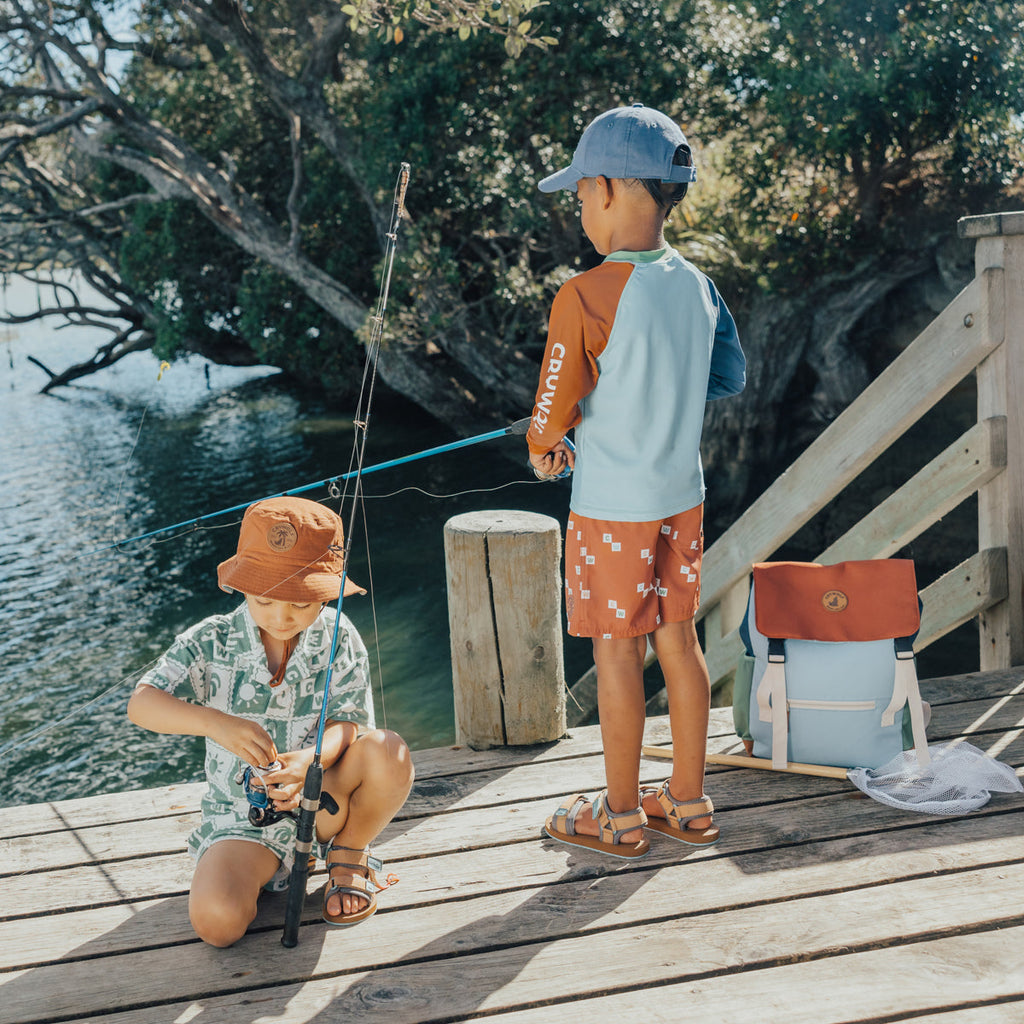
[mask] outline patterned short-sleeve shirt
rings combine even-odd
[[[262,641],[246,604],[242,604],[234,613],[209,617],[180,634],[154,668],[139,681],[166,691],[179,699],[207,706],[259,723],[271,736],[279,752],[296,750],[314,745],[325,684],[337,610],[327,606],[310,627],[304,631],[290,657],[281,684],[273,688]],[[283,863],[272,888],[284,888],[294,852],[295,822],[289,818],[260,829],[248,823],[249,805],[238,776],[246,766],[239,758],[210,739],[206,739],[205,769],[209,789],[202,800],[202,821],[189,837],[189,849],[197,859],[213,842],[232,837],[259,843],[273,850]],[[350,620],[341,614],[327,714],[329,720],[353,722],[364,728],[375,727],[366,648]]]

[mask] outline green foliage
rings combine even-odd
[[[295,285],[218,233],[196,208],[183,201],[138,208],[123,241],[121,256],[125,277],[155,304],[159,312],[156,351],[166,359],[181,351],[199,350],[228,361],[240,360],[247,349],[252,360],[284,367],[296,378],[346,397],[357,383],[362,351],[353,335],[330,317]],[[129,77],[136,104],[215,163],[226,163],[237,181],[280,223],[287,223],[287,199],[291,181],[291,157],[287,124],[237,56],[222,48],[209,50],[189,35],[189,26],[161,19],[160,30],[167,48],[187,40],[199,58],[186,70],[171,75],[147,62],[136,62]],[[314,137],[305,142],[301,246],[312,261],[369,302],[377,287],[372,268],[378,252],[367,210],[340,168]]]
[[[453,33],[464,42],[482,32],[499,31],[505,52],[512,57],[518,57],[528,45],[547,46],[555,41],[550,37],[537,37],[537,27],[528,15],[548,5],[548,0],[504,0],[500,3],[487,0],[359,0],[341,5],[341,11],[349,16],[354,31],[376,27],[387,42],[401,43],[410,25],[425,26],[436,32]]]
[[[926,203],[962,204],[978,193],[991,193],[1020,178],[1023,168],[1020,112],[1024,111],[1023,4],[924,0],[748,0],[734,4],[706,3],[703,20],[714,90],[707,124],[731,140],[727,171],[739,184],[743,234],[771,256],[783,273],[800,279],[822,263],[845,263],[872,247],[893,242]]]
[[[431,345],[458,337],[464,352],[491,347],[491,364],[519,365],[542,346],[548,306],[556,285],[594,258],[569,194],[541,195],[536,181],[567,162],[588,120],[609,107],[641,101],[678,119],[696,149],[699,179],[670,223],[669,237],[717,278],[729,295],[733,286],[795,291],[826,271],[846,269],[863,256],[919,246],[936,222],[947,232],[957,214],[981,212],[1022,178],[1024,93],[1023,2],[915,0],[569,0],[546,4],[535,0],[355,0],[335,7],[315,0],[271,0],[243,5],[247,24],[298,89],[322,90],[353,148],[345,165],[304,125],[298,206],[294,205],[291,124],[241,53],[197,29],[181,4],[153,0],[140,8],[138,33],[149,49],[133,58],[119,88],[141,114],[181,138],[235,182],[286,235],[297,215],[301,253],[370,307],[377,292],[380,253],[379,224],[402,160],[412,164],[408,222],[403,225],[385,343]],[[325,316],[300,286],[243,252],[185,200],[137,206],[120,248],[125,281],[156,303],[159,354],[194,348],[277,363],[303,379],[339,382],[357,357],[359,340]],[[307,80],[309,49],[326,17],[349,16],[320,81]],[[101,165],[90,172],[89,183],[104,201],[147,190],[130,172]]]
[[[483,35],[456,40],[411,27],[399,46],[373,39],[366,45],[366,76],[358,83],[337,88],[337,103],[347,109],[358,135],[375,140],[367,172],[377,181],[404,159],[413,166],[409,206],[426,253],[410,257],[403,252],[397,296],[402,301],[420,302],[419,322],[426,337],[463,308],[482,338],[503,340],[526,354],[541,346],[551,292],[583,260],[591,259],[594,251],[581,232],[573,198],[540,194],[535,184],[568,160],[587,122],[607,107],[639,101],[663,108],[686,123],[693,108],[695,53],[686,23],[692,2],[655,3],[644,0],[580,1],[547,5],[537,16],[538,31],[558,42],[548,50],[528,49],[516,61],[505,57],[499,40]],[[448,296],[460,309],[436,310],[437,295],[426,293],[426,279],[438,271],[457,293]]]

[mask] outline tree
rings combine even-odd
[[[91,258],[162,354],[193,347],[222,359],[270,361],[342,398],[370,306],[396,169],[408,159],[414,176],[380,366],[382,379],[460,433],[523,416],[532,399],[549,303],[558,284],[593,260],[569,196],[539,196],[535,181],[567,161],[585,123],[611,105],[642,101],[668,111],[697,145],[699,181],[670,225],[670,239],[714,276],[740,323],[752,383],[740,399],[711,405],[706,423],[706,462],[719,507],[736,508],[861,389],[896,345],[867,328],[902,291],[948,268],[934,253],[958,214],[990,209],[1020,177],[1023,71],[1018,47],[1024,4],[810,0],[574,0],[556,5],[299,0],[150,2],[132,22],[124,2],[2,3],[0,144],[5,266],[87,259],[66,249],[72,238],[88,237]],[[47,185],[25,189],[26,168]]]
[[[507,0],[502,4],[448,0],[399,3],[363,2],[339,6],[325,1],[243,4],[222,0],[146,4],[137,34],[121,21],[132,8],[124,2],[33,2],[17,0],[0,8],[0,38],[7,69],[3,97],[7,126],[0,142],[5,173],[15,153],[33,148],[32,160],[47,167],[44,142],[58,139],[99,166],[113,167],[134,180],[130,194],[115,189],[119,208],[157,201],[186,201],[248,258],[271,268],[349,332],[357,332],[365,322],[370,301],[309,256],[304,247],[304,132],[313,133],[361,202],[381,244],[388,213],[379,184],[366,175],[359,150],[329,98],[330,82],[342,76],[346,48],[355,44],[354,29],[363,24],[386,24],[389,37],[396,41],[407,21],[471,36],[488,27],[503,34],[507,51],[517,52],[534,39],[526,16],[539,0]],[[236,159],[204,151],[202,133],[175,132],[154,115],[160,103],[151,91],[149,108],[139,104],[128,86],[155,70],[186,76],[223,62],[242,61],[250,87],[260,91],[286,129],[289,181],[283,209],[240,177]],[[458,365],[449,359],[439,375],[433,353],[413,346],[392,346],[381,356],[381,376],[449,422],[471,420]],[[136,294],[133,305],[144,319],[158,296]],[[34,252],[31,264],[53,263],[62,252]],[[113,279],[118,272],[108,253],[94,256]],[[29,257],[28,237],[12,231],[21,258]],[[164,321],[182,296],[172,293],[163,311]],[[60,146],[49,146],[49,165],[59,164]],[[130,53],[127,75],[113,58]],[[60,197],[72,208],[78,193],[65,190]],[[64,212],[71,219],[83,217],[81,204]],[[5,181],[5,193],[17,188],[16,174]],[[152,337],[161,332],[159,320],[148,324]]]
[[[717,109],[710,112],[707,127],[730,138],[729,172],[741,183],[737,201],[747,218],[746,236],[777,247],[783,261],[796,249],[804,269],[820,267],[822,258],[849,266],[892,234],[906,236],[906,222],[928,202],[956,201],[987,190],[990,194],[1020,179],[1024,166],[1024,138],[1020,116],[1024,108],[1024,4],[934,0],[744,0],[738,3],[705,5],[704,18]],[[804,278],[788,263],[789,284],[803,287]]]

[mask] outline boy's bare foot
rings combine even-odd
[[[369,905],[369,898],[352,894],[347,892],[335,892],[328,897],[325,904],[325,909],[329,915],[336,916],[343,914],[347,916],[357,913]],[[330,874],[330,882],[339,886],[359,886],[363,875],[339,864]]]
[[[371,856],[368,848],[354,849],[332,842],[327,855],[328,883],[324,893],[322,915],[324,920],[329,924],[342,927],[356,924],[375,913],[377,908],[376,893],[387,886],[388,882],[380,882],[376,874],[383,866],[380,861]]]

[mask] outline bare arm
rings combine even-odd
[[[168,734],[205,736],[210,739],[253,766],[268,765],[279,757],[272,738],[259,723],[234,716],[214,708],[184,701],[154,686],[142,684],[137,687],[128,703],[128,716],[132,722],[151,731]]]

